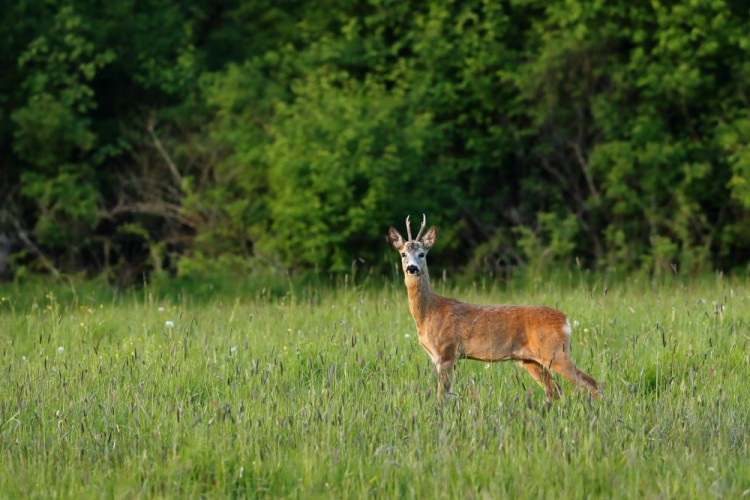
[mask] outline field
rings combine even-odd
[[[435,400],[436,376],[418,341],[400,277],[356,286],[289,288],[284,293],[259,292],[196,297],[147,288],[139,292],[6,286],[0,290],[0,340],[2,347],[0,398],[0,497],[260,497],[575,498],[591,497],[736,498],[750,495],[749,423],[750,339],[750,290],[745,279],[716,276],[696,281],[624,279],[608,283],[595,277],[532,283],[521,287],[489,285],[490,280],[459,286],[437,283],[436,291],[470,302],[544,304],[565,310],[574,325],[572,354],[576,364],[604,386],[600,402],[559,378],[565,396],[547,408],[542,390],[514,363],[458,362],[454,388],[457,396],[440,405]]]

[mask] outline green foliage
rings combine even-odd
[[[727,186],[730,195],[742,208],[742,215],[725,226],[721,235],[724,251],[733,246],[741,247],[750,244],[750,225],[748,225],[748,211],[750,207],[750,113],[747,108],[734,111],[733,118],[721,123],[717,127],[717,139],[720,146],[726,155],[731,174]]]
[[[47,177],[28,171],[21,176],[22,185],[21,190],[22,194],[36,201],[41,211],[35,229],[37,236],[42,244],[60,249],[70,242],[71,237],[82,237],[89,233],[98,220],[99,192],[86,181],[86,172],[79,172],[81,166],[61,165],[57,170],[57,176]]]
[[[382,228],[379,221],[392,220],[405,212],[416,200],[430,200],[422,205],[425,211],[433,212],[451,191],[433,188],[442,182],[451,183],[450,173],[437,168],[422,168],[427,162],[427,151],[440,137],[429,113],[412,108],[406,89],[390,89],[370,80],[361,83],[345,76],[318,75],[312,76],[295,89],[296,97],[293,105],[279,106],[273,133],[274,141],[268,150],[270,195],[269,200],[273,237],[267,244],[281,252],[281,258],[289,264],[320,265],[337,270],[349,270],[352,256],[372,261],[382,254],[382,245],[373,244],[381,239]]]
[[[28,167],[19,177],[19,192],[34,202],[39,212],[35,227],[36,236],[41,244],[54,248],[64,248],[72,236],[80,244],[80,238],[90,234],[98,219],[98,204],[100,192],[92,182],[91,163],[87,160],[71,163],[76,158],[86,158],[95,146],[96,137],[87,114],[97,106],[91,84],[95,74],[115,58],[111,50],[99,54],[87,37],[88,27],[71,6],[60,7],[53,19],[51,29],[31,42],[17,62],[26,75],[22,85],[27,95],[27,103],[11,114],[16,126],[13,148],[18,157],[27,163]]]
[[[538,213],[537,228],[522,226],[517,229],[520,234],[518,241],[518,245],[523,261],[525,273],[532,278],[540,278],[547,273],[554,262],[561,262],[571,266],[570,257],[575,248],[575,239],[580,229],[577,220],[573,215],[569,215],[562,220],[555,213]]]
[[[745,248],[750,242],[750,187],[748,105],[750,73],[750,13],[737,3],[720,0],[658,4],[511,1],[317,2],[117,0],[104,5],[78,0],[71,2],[14,2],[0,26],[7,36],[0,38],[0,117],[0,144],[7,194],[0,202],[40,248],[37,252],[16,243],[17,254],[45,256],[64,269],[105,270],[132,277],[154,270],[196,274],[212,272],[210,262],[252,261],[247,265],[343,271],[360,259],[377,268],[385,264],[384,228],[424,212],[439,227],[445,265],[504,271],[523,263],[538,270],[577,259],[586,267],[644,271],[660,274],[747,266]],[[117,230],[126,225],[141,227],[145,236]]]

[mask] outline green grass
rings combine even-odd
[[[436,377],[425,352],[419,347],[401,280],[363,287],[309,288],[278,296],[262,290],[251,296],[215,296],[198,300],[186,294],[130,293],[63,287],[50,292],[37,287],[7,287],[0,291],[0,341],[2,345],[0,396],[0,497],[194,497],[201,496],[378,497],[689,498],[750,496],[749,424],[750,340],[750,291],[745,281],[717,277],[690,284],[626,280],[618,284],[559,285],[542,283],[508,290],[490,286],[438,287],[438,291],[470,302],[543,304],[561,308],[574,322],[573,357],[578,366],[601,382],[603,399],[597,403],[562,379],[564,397],[547,409],[542,391],[513,363],[458,362],[454,387],[458,396],[441,405],[435,402]]]

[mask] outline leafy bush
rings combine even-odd
[[[666,273],[746,266],[750,227],[748,75],[750,13],[739,4],[723,1],[656,4],[559,2],[555,3],[467,1],[317,3],[228,1],[223,3],[115,0],[105,7],[78,0],[64,3],[14,2],[0,24],[7,37],[0,39],[0,114],[11,119],[0,125],[4,188],[0,231],[14,235],[15,263],[42,260],[66,270],[86,269],[133,282],[145,272],[196,272],[210,261],[344,272],[360,259],[377,268],[386,262],[385,227],[424,213],[440,227],[441,263],[502,272],[524,263],[538,270],[575,259],[586,267]],[[34,249],[16,235],[30,233]]]

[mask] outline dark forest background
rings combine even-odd
[[[710,269],[745,270],[750,262],[750,11],[747,1],[656,2],[372,0],[368,1],[162,0],[0,0],[0,271],[5,279],[39,273],[84,273],[127,285],[147,274],[191,276],[265,269],[347,271],[354,265],[382,269],[393,260],[383,235],[390,224],[402,229],[405,215],[439,226],[440,264],[472,272],[567,265],[656,273],[694,273]]]

